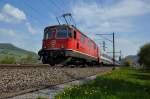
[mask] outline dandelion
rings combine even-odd
[[[88,94],[87,90],[86,92],[85,90],[84,94]]]

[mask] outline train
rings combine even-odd
[[[42,43],[42,47],[39,51],[38,54],[40,56],[40,60],[41,58],[43,64],[49,64],[52,66],[54,66],[58,64],[65,65],[77,65],[75,66],[82,65],[86,65],[93,66],[99,64],[104,64],[104,63],[108,64],[112,64],[112,59],[105,57],[100,53],[100,50],[97,44],[91,39],[74,26],[74,25],[63,24],[61,25],[57,25],[49,26],[45,27],[44,32],[44,34]]]

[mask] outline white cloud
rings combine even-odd
[[[123,37],[125,38],[118,38],[116,41],[116,46],[117,44],[116,48],[119,49],[121,49],[125,56],[126,55],[133,54],[131,55],[137,54],[138,50],[139,52],[140,46],[141,46],[147,42],[140,42],[142,41],[135,39],[127,38]]]
[[[25,24],[28,30],[31,34],[37,34],[37,32],[29,22],[28,22]]]
[[[2,34],[12,36],[16,36],[17,33],[13,30],[9,29],[0,29],[0,34]]]
[[[0,13],[0,21],[10,23],[18,23],[18,21],[15,21],[17,20],[12,17],[10,17],[4,14],[5,13]]]
[[[121,0],[121,2],[120,2],[114,6],[111,6],[105,9],[109,12],[107,13],[108,17],[113,18],[122,17],[126,17],[133,16],[142,15],[150,12],[150,2],[144,2],[144,0]]]
[[[89,27],[93,27],[100,32],[105,32],[118,31],[120,32],[125,31],[133,27],[131,24],[130,20],[128,20],[129,17],[134,16],[142,15],[148,13],[150,13],[150,1],[149,3],[145,2],[142,0],[121,0],[121,1],[115,4],[114,5],[101,7],[100,4],[94,3],[90,3],[90,4],[82,2],[82,3],[76,5],[72,8],[73,16],[74,14],[76,21],[77,19],[77,23],[81,23],[80,24],[85,26],[86,28],[87,26],[89,31]]]
[[[36,34],[37,32],[33,27],[27,20],[26,14],[21,10],[19,8],[15,7],[10,4],[5,4],[3,7],[1,12],[0,13],[0,21],[6,22],[9,23],[19,23],[23,21],[24,21],[24,23],[26,26],[28,31],[32,34]],[[12,33],[13,35],[13,32],[11,31],[7,32],[10,34]]]
[[[141,0],[120,0],[120,1],[108,6],[109,5],[103,5],[103,7],[99,6],[101,5],[97,3],[93,3],[81,2],[79,3],[74,5],[72,8],[73,15],[75,18],[77,23],[81,25],[77,26],[84,32],[88,35],[93,38],[96,38],[95,34],[98,33],[105,33],[120,32],[127,33],[135,32],[136,27],[135,24],[133,24],[131,20],[135,17],[138,16],[144,15],[150,13],[150,3],[149,1]],[[133,50],[129,52],[129,51],[126,50],[125,52],[129,54],[133,53],[134,52],[135,54],[139,46],[138,44],[134,44],[133,45],[132,40],[128,40],[124,39],[125,40],[118,39],[122,41],[120,41],[118,49],[128,49],[129,47],[128,45],[132,46],[134,48],[130,48]],[[122,42],[122,47],[121,45]],[[129,38],[131,38],[130,36]]]
[[[26,20],[26,16],[24,12],[21,10],[9,4],[5,4],[5,6],[3,8],[3,12],[14,17],[19,20]]]
[[[0,12],[0,21],[1,21],[9,23],[18,23],[19,22],[27,19],[26,16],[26,14],[21,10],[20,9],[13,6],[9,4],[5,4]]]

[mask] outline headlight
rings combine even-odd
[[[61,48],[64,48],[64,45],[62,43]]]

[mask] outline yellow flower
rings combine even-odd
[[[88,92],[86,91],[83,93],[88,94]]]

